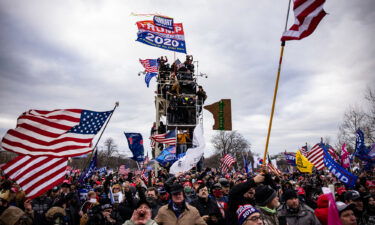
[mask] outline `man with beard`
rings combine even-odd
[[[194,207],[186,203],[183,190],[183,186],[178,183],[173,183],[168,189],[172,197],[170,202],[166,205],[165,205],[160,208],[155,220],[158,224],[167,225],[206,225],[206,223],[200,215],[198,210]]]
[[[157,190],[153,187],[151,187],[147,189],[146,194],[146,200],[148,203],[152,213],[151,218],[154,219],[158,211],[161,206],[158,200]]]
[[[305,204],[300,202],[298,198],[297,194],[295,190],[288,190],[283,194],[283,198],[285,202],[278,210],[278,215],[280,223],[280,225],[288,224],[289,225],[299,225],[303,224],[303,225],[307,224],[312,225],[321,225],[320,221],[318,219],[314,214],[314,210]]]
[[[147,201],[142,200],[138,202],[136,209],[135,209],[131,218],[131,219],[126,221],[123,225],[157,225],[157,223],[153,220],[151,218],[151,210],[150,205]]]
[[[267,185],[259,185],[255,190],[255,200],[257,205],[256,207],[259,211],[265,225],[278,225],[279,223],[277,213],[277,207],[281,204],[279,203],[279,199],[277,196],[276,191],[269,186]]]
[[[199,212],[201,217],[205,220],[208,225],[219,224],[224,224],[223,218],[219,208],[218,207],[217,203],[213,200],[209,198],[208,192],[208,188],[203,184],[202,184],[198,187],[197,191],[198,193],[198,199],[194,200],[191,204],[193,206],[197,208]]]

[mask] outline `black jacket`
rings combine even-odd
[[[225,224],[221,213],[219,208],[218,207],[217,203],[213,200],[209,198],[206,200],[198,197],[198,199],[194,200],[189,204],[197,208],[201,216],[207,215],[216,217],[218,219],[218,223],[214,223],[211,221],[207,221],[207,223],[208,225],[213,224]]]

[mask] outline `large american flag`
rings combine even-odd
[[[276,167],[278,166],[275,166],[271,163],[273,162],[269,162],[267,165],[268,168],[270,172],[277,176],[282,176],[282,172]]]
[[[294,40],[299,40],[304,38],[312,34],[320,22],[326,14],[323,7],[325,0],[294,0],[294,4],[293,11],[294,9],[295,20],[294,25],[291,26],[288,31],[284,32],[281,41]]]
[[[156,134],[152,136],[151,135],[151,139],[157,142],[170,145],[176,145],[177,138],[176,134],[176,130],[172,130],[168,132],[163,134]]]
[[[26,193],[26,197],[31,199],[39,196],[63,181],[67,164],[68,157],[77,156],[93,151],[91,142],[97,132],[99,132],[108,117],[114,111],[99,112],[77,109],[67,109],[63,110],[46,111],[38,110],[30,110],[22,114],[18,119],[16,128],[9,130],[2,140],[1,145],[6,150],[14,152],[20,155],[1,167],[9,178],[17,182]]]
[[[325,166],[323,161],[324,157],[324,151],[319,142],[318,144],[314,145],[310,151],[308,152],[307,159],[315,166],[317,170],[321,170],[324,169]],[[335,155],[335,151],[331,146],[328,150],[328,151],[330,154],[331,155]]]
[[[157,59],[144,59],[146,60],[139,59],[140,63],[142,64],[145,69],[145,72],[148,73],[157,73],[158,71],[158,64]]]
[[[223,172],[228,172],[230,168],[236,161],[234,157],[229,154],[226,154],[221,160],[221,167]]]
[[[30,110],[22,114],[17,121],[17,127],[8,131],[6,135],[2,138],[1,147],[6,150],[24,155],[39,156],[66,157],[70,157],[77,156],[88,153],[92,151],[92,140],[103,125],[112,111],[99,112],[77,109],[61,109],[52,111]]]
[[[63,182],[66,173],[67,161],[67,157],[61,158],[53,158],[49,156],[30,156],[22,155],[15,158],[11,161],[4,165],[2,168],[5,174],[12,180],[16,181],[25,192],[26,193],[26,197],[32,199],[44,193],[55,186],[56,186]]]

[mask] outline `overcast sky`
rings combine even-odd
[[[158,13],[175,18],[175,22],[183,22],[188,54],[192,54],[199,63],[199,72],[206,73],[208,78],[198,79],[208,94],[207,105],[224,98],[232,98],[232,112],[233,128],[243,135],[252,145],[252,150],[261,154],[264,150],[280,48],[280,37],[284,29],[288,0],[239,1],[207,0],[173,1],[140,1],[66,0],[62,1],[40,0],[21,1],[17,0],[0,1],[0,137],[8,130],[15,127],[17,117],[26,110],[33,109],[48,110],[70,108],[78,108],[99,111],[111,110],[117,100],[121,103],[111,120],[100,144],[108,137],[114,138],[121,151],[130,155],[123,132],[141,132],[144,138],[146,150],[150,150],[148,138],[151,125],[155,119],[154,96],[156,81],[152,81],[149,89],[145,86],[144,78],[136,75],[143,70],[137,59],[155,58],[165,55],[172,60],[173,52],[148,46],[135,41],[137,30],[135,22],[151,18],[131,16],[131,13]],[[332,143],[336,142],[337,132],[345,111],[351,105],[362,106],[365,87],[375,86],[374,36],[375,22],[375,0],[355,0],[349,1],[327,0],[324,8],[328,13],[314,33],[302,41],[289,41],[286,46],[269,149],[272,155],[285,150],[295,151],[305,143],[314,144],[322,137],[330,137]],[[212,129],[213,121],[211,114],[205,110],[204,117],[205,138],[207,144],[206,157],[212,153],[211,137],[215,133]],[[292,13],[288,24],[295,22]],[[176,54],[182,60],[186,57],[182,54]]]

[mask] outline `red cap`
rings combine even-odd
[[[341,195],[346,192],[346,191],[345,187],[339,187],[339,189],[338,187],[336,191],[338,195]]]

